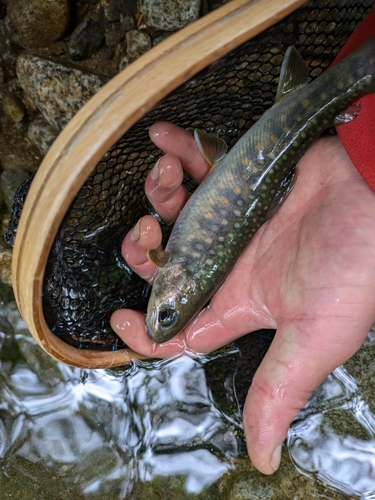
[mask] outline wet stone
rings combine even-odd
[[[104,39],[104,32],[103,28],[89,17],[87,15],[73,32],[68,43],[68,51],[69,57],[73,60],[81,60],[86,59],[93,55],[100,47]]]
[[[11,208],[13,203],[14,196],[18,187],[27,179],[30,175],[28,171],[22,168],[17,169],[4,171],[1,175],[1,186],[4,197],[4,200],[8,207]]]
[[[28,130],[28,136],[31,141],[39,150],[43,155],[46,155],[49,149],[58,135],[58,131],[53,127],[43,118],[39,117],[30,123]]]
[[[5,114],[14,122],[18,122],[22,121],[25,113],[25,109],[24,105],[22,101],[19,97],[14,94],[6,94],[3,99],[3,109]]]
[[[11,23],[17,34],[17,40],[26,48],[42,47],[59,39],[67,31],[69,20],[69,4],[68,0],[10,0],[8,7],[8,15]]]
[[[198,19],[200,13],[201,1],[199,0],[140,0],[139,4],[140,10],[144,16],[146,24],[160,30],[173,31],[180,29],[188,25]]]
[[[129,15],[137,13],[137,0],[102,0],[101,4],[104,10],[104,14],[107,20],[110,22],[118,21],[123,15]]]
[[[62,130],[78,110],[106,83],[105,79],[97,75],[84,72],[78,69],[34,56],[23,55],[18,58],[17,63],[17,73],[21,84],[24,90],[50,124],[58,130]]]
[[[127,49],[127,53],[130,59],[133,61],[139,57],[151,48],[151,39],[149,35],[143,31],[131,30],[126,35]]]
[[[11,268],[12,260],[12,251],[7,248],[0,248],[0,278],[1,282],[5,285],[12,286],[12,272]]]

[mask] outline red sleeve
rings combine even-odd
[[[371,94],[363,97],[357,101],[361,106],[361,110],[358,116],[351,122],[336,127],[337,132],[349,156],[361,175],[371,188],[375,191],[375,94]],[[371,35],[375,33],[375,9],[373,9],[348,40],[334,61],[333,64],[344,58],[367,38]]]

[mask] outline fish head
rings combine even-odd
[[[149,337],[158,343],[166,342],[180,332],[193,317],[197,311],[194,302],[195,283],[190,273],[182,263],[170,263],[159,269],[154,283],[148,305],[146,320],[146,327]]]

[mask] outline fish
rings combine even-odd
[[[110,316],[118,308],[129,308],[146,313],[150,290],[149,284],[129,268],[121,254],[121,244],[125,236],[143,215],[155,213],[144,195],[144,183],[149,170],[161,155],[161,151],[154,145],[148,135],[148,130],[155,121],[167,120],[193,133],[195,127],[219,134],[231,147],[274,102],[283,56],[291,42],[310,63],[310,78],[315,79],[330,65],[369,10],[375,6],[375,0],[326,0],[322,2],[311,0],[297,10],[204,69],[166,97],[132,127],[100,160],[82,187],[65,215],[49,254],[44,278],[42,302],[45,320],[55,336],[78,349],[93,350],[97,352],[127,349],[128,345],[111,329]],[[12,245],[30,182],[30,178],[17,192],[9,221],[7,242]],[[165,223],[162,227],[164,245],[167,241],[171,228]],[[197,186],[186,178],[183,185],[191,193]]]
[[[361,96],[375,92],[375,36],[371,36],[346,58],[328,70],[312,82],[308,84],[308,68],[293,45],[287,49],[281,68],[275,104],[240,138],[235,146],[226,155],[223,141],[202,131],[195,131],[195,139],[200,150],[212,167],[209,173],[188,201],[177,219],[165,249],[153,249],[148,252],[148,257],[158,268],[148,305],[146,320],[147,334],[157,343],[163,343],[172,338],[194,319],[222,284],[243,251],[257,231],[283,203],[291,189],[296,165],[311,143],[328,127],[349,121],[356,117],[360,109],[352,104]]]

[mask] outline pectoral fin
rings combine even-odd
[[[164,267],[169,260],[171,256],[170,252],[165,251],[161,249],[155,248],[157,249],[151,249],[147,251],[147,257],[149,261],[156,265],[158,267]]]
[[[227,145],[224,140],[212,135],[207,134],[204,130],[194,129],[194,138],[199,149],[202,154],[209,164],[210,164],[211,168],[224,157],[227,151]]]
[[[291,92],[296,90],[304,86],[308,83],[309,69],[307,65],[293,45],[287,48],[280,72],[278,88],[275,100],[275,103],[278,102]]]

